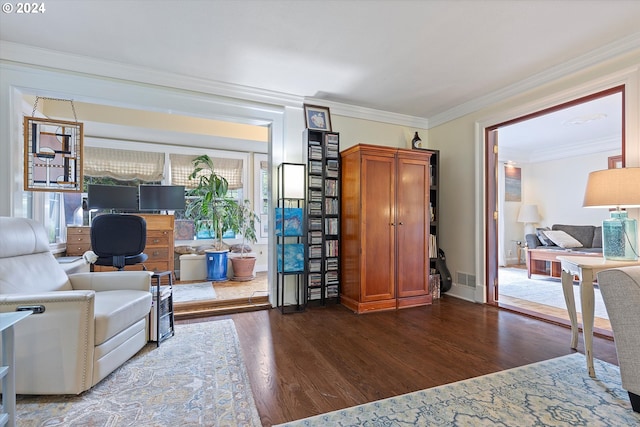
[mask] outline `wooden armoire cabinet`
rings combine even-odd
[[[341,288],[340,303],[358,313],[376,310],[386,310],[431,304],[432,299],[429,289],[429,258],[430,214],[429,203],[430,155],[429,151],[401,149],[361,144],[341,152],[342,165],[341,210],[342,223],[341,272]]]

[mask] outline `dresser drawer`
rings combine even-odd
[[[169,237],[168,233],[158,232],[147,232],[146,246],[149,247],[161,246],[168,247],[169,243]]]
[[[85,236],[90,237],[90,233],[91,231],[90,227],[86,226],[68,226],[67,229],[67,236]]]
[[[81,243],[75,242],[71,243],[67,242],[66,251],[66,255],[69,256],[80,256],[91,249],[90,243]]]
[[[68,234],[67,237],[67,244],[90,244],[91,240],[90,235],[86,234]]]
[[[153,247],[149,246],[145,248],[144,252],[148,257],[147,262],[167,261],[169,254],[169,250],[166,246],[164,247]]]

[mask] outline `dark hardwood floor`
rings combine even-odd
[[[572,353],[569,329],[487,305],[472,303],[445,296],[430,306],[386,312],[357,315],[339,305],[310,308],[305,312],[285,315],[274,309],[205,318],[184,320],[176,323],[190,323],[232,318],[236,326],[258,411],[264,426],[268,426],[490,373]],[[594,337],[594,357],[617,365],[614,341]],[[579,352],[583,353],[583,340],[580,334]]]

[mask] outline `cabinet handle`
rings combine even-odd
[[[159,254],[159,252],[158,251],[154,251],[153,254],[153,256],[158,256]]]
[[[401,222],[399,222],[399,225],[403,225],[403,223]]]

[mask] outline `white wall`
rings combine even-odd
[[[615,155],[620,152],[603,153],[531,164],[526,169],[523,178],[523,186],[527,195],[526,204],[537,204],[542,218],[539,225],[550,227],[554,224],[600,225],[603,219],[610,217],[607,209],[586,208],[582,207],[587,180],[589,172],[608,168],[607,157]]]

